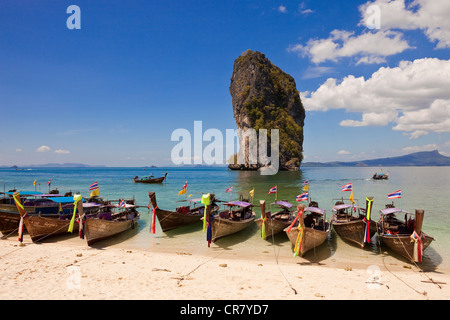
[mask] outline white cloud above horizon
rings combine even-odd
[[[450,132],[450,80],[450,60],[442,60],[435,58],[425,58],[412,61],[401,61],[398,67],[392,68],[382,67],[366,80],[364,77],[347,76],[340,82],[336,79],[330,78],[315,91],[302,93],[302,101],[307,111],[327,111],[333,109],[342,109],[348,112],[355,112],[363,114],[361,120],[346,119],[339,124],[346,127],[383,126],[394,123],[393,130],[402,131],[412,139],[425,135],[431,132]]]
[[[61,149],[57,149],[59,150],[55,150],[54,153],[59,154],[70,154],[70,151],[69,150]]]
[[[43,145],[41,146],[34,151],[39,152],[41,153],[50,151],[51,149],[50,147]]]

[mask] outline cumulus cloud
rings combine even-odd
[[[350,152],[345,150],[341,150],[337,152],[339,155],[348,155],[352,153]]]
[[[315,91],[302,93],[302,99],[307,111],[326,111],[332,109],[343,109],[349,112],[363,113],[360,120],[350,119],[342,121],[339,125],[350,127],[373,126],[384,126],[390,123],[394,123],[393,129],[407,133],[412,138],[416,138],[432,132],[450,132],[450,80],[450,60],[442,60],[435,58],[425,58],[412,61],[401,61],[398,67],[392,68],[382,67],[367,80],[363,77],[347,76],[340,82],[336,79],[330,78]]]
[[[407,6],[404,0],[377,0],[368,2],[358,7],[361,14],[360,25],[365,25],[372,14],[366,10],[370,6],[375,5],[380,8],[381,20],[381,30],[390,30],[394,29],[407,30],[422,30],[429,40],[436,43],[436,48],[450,48],[450,19],[447,18],[450,16],[450,1],[446,0],[415,0]]]
[[[35,152],[47,152],[51,150],[51,148],[47,146],[43,145],[41,146],[35,150],[37,151]]]
[[[287,7],[283,5],[281,5],[278,7],[278,11],[282,13],[287,13]]]
[[[55,150],[54,153],[59,154],[70,154],[70,151],[62,149],[57,149],[59,150]]]
[[[333,30],[328,38],[324,39],[310,39],[305,45],[297,44],[289,47],[288,51],[297,53],[303,56],[309,57],[312,62],[318,64],[327,61],[338,61],[338,59],[346,57],[357,57],[357,64],[369,64],[386,62],[385,57],[397,54],[411,48],[406,40],[403,39],[403,34],[395,31],[391,31],[367,32],[360,35],[355,35],[355,33],[341,30]]]

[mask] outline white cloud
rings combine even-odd
[[[411,48],[400,32],[392,31],[367,32],[357,36],[352,32],[340,30],[335,30],[330,33],[329,39],[310,39],[306,45],[297,44],[288,48],[288,51],[297,53],[303,56],[308,56],[312,62],[318,64],[327,61],[338,61],[338,59],[346,57],[358,57],[357,64],[368,64],[385,62],[385,57],[397,54]]]
[[[348,155],[352,153],[350,152],[345,150],[341,150],[337,152],[339,155]]]
[[[384,126],[391,122],[395,124],[393,129],[405,132],[412,138],[416,138],[432,132],[450,132],[450,60],[442,60],[434,58],[423,58],[412,62],[402,61],[397,68],[382,67],[366,80],[362,77],[357,78],[352,75],[347,76],[339,84],[336,79],[330,78],[315,91],[302,93],[301,97],[307,111],[326,111],[332,109],[343,109],[349,112],[363,113],[361,120],[348,119],[341,122],[341,126],[355,127],[370,126]]]
[[[278,8],[278,11],[282,13],[287,13],[287,10],[286,6],[282,5],[281,4]]]
[[[408,30],[414,30],[418,29],[422,30],[429,40],[437,43],[436,48],[450,48],[450,17],[450,1],[446,0],[415,0],[407,7],[404,0],[376,0],[364,4],[359,7],[361,18],[360,25],[366,25],[367,21],[371,14],[367,12],[367,8],[372,5],[376,5],[380,8],[381,20],[381,30],[389,30],[393,29]]]
[[[55,150],[54,153],[59,154],[70,154],[70,151],[62,149],[57,149],[59,150]]]
[[[51,150],[51,148],[47,146],[43,145],[41,146],[35,150],[37,151],[35,152],[47,152]]]
[[[21,152],[23,150],[19,148],[14,151],[18,152]]]

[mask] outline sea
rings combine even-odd
[[[184,204],[187,197],[200,198],[202,194],[214,193],[218,199],[225,201],[249,198],[249,191],[254,190],[253,202],[257,217],[260,217],[259,200],[266,200],[266,210],[276,210],[275,199],[288,201],[296,206],[296,196],[303,193],[304,181],[309,180],[309,199],[319,202],[319,207],[326,210],[326,217],[330,219],[332,206],[336,199],[348,199],[351,192],[342,192],[340,187],[351,182],[353,186],[353,195],[359,206],[364,207],[366,197],[374,197],[372,217],[377,222],[382,208],[393,201],[396,206],[411,212],[422,208],[425,212],[423,231],[436,239],[425,251],[423,262],[420,266],[424,271],[450,270],[450,167],[329,167],[321,168],[307,167],[295,172],[281,172],[272,176],[264,176],[258,172],[229,170],[225,167],[159,167],[155,168],[105,167],[61,168],[34,167],[20,169],[0,168],[0,192],[15,189],[22,192],[35,190],[45,193],[49,191],[48,181],[52,190],[56,188],[62,193],[70,191],[89,197],[89,185],[97,181],[101,197],[108,199],[136,198],[141,217],[137,227],[118,236],[95,244],[100,249],[116,246],[132,249],[169,252],[180,254],[198,254],[211,257],[227,257],[259,261],[270,260],[297,263],[358,266],[356,265],[395,266],[404,267],[408,262],[379,243],[377,236],[363,249],[341,240],[333,230],[325,243],[302,257],[293,258],[293,249],[285,234],[279,234],[268,240],[262,240],[256,223],[244,231],[218,240],[209,247],[201,223],[163,233],[157,222],[155,235],[151,233],[152,214],[148,207],[149,202],[148,191],[156,192],[158,207],[170,210]],[[161,184],[141,184],[132,182],[135,176],[163,176],[168,171],[167,180]],[[49,241],[65,241],[82,246],[86,246],[85,240],[80,239],[75,235],[67,235]],[[389,173],[389,180],[372,180],[374,173]],[[402,194],[402,199],[388,200],[387,194],[400,190]],[[187,195],[178,194],[187,181]],[[269,194],[269,190],[277,185],[277,194]],[[224,193],[229,187],[233,187],[232,192]]]

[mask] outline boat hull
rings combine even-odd
[[[327,238],[330,233],[330,226],[328,222],[325,230],[319,230],[307,227],[305,227],[304,232],[302,243],[299,254],[302,256],[309,251],[323,244]],[[288,227],[284,230],[286,233],[291,243],[292,243],[295,247],[299,232],[297,227],[293,227],[288,233],[287,231]]]
[[[158,183],[162,183],[165,179],[165,177],[160,177],[162,178],[150,179],[146,180],[134,179],[132,180],[136,183],[153,184]]]
[[[211,224],[212,230],[212,242],[214,242],[221,238],[237,233],[247,228],[254,222],[255,218],[254,212],[251,217],[245,220],[240,221],[236,221],[224,218],[221,218],[217,216],[212,220],[212,226]]]
[[[18,212],[4,211],[0,211],[0,231],[3,235],[7,236],[8,235],[17,233],[19,225],[20,219],[20,215]]]
[[[179,213],[174,211],[170,211],[157,209],[156,211],[156,215],[160,224],[162,231],[165,232],[184,226],[194,224],[200,222],[204,215],[202,212],[201,215],[198,211],[194,213]]]
[[[366,224],[363,220],[345,221],[346,222],[335,221],[332,217],[332,227],[341,238],[345,240],[355,244],[364,249],[365,243],[365,238]],[[369,233],[370,231],[370,239],[376,233],[377,229],[376,221],[370,220]]]
[[[90,218],[86,219],[85,226],[85,235],[87,242],[89,246],[95,243],[126,231],[135,227],[139,219],[139,213],[134,218],[126,220],[127,219],[118,219],[110,221],[96,218]]]
[[[265,223],[265,235],[264,240],[266,240],[272,237],[273,235],[281,233],[286,228],[291,224],[291,222],[283,220],[269,219],[267,219]],[[255,220],[255,222],[261,232],[263,224],[263,219],[260,218]]]
[[[409,261],[413,263],[414,261],[414,242],[411,241],[410,235],[379,235],[382,241],[390,250],[403,257]],[[423,234],[424,237],[423,242],[423,251],[434,241],[434,238],[424,233]]]
[[[46,238],[64,234],[67,234],[70,223],[70,219],[61,220],[57,217],[44,217],[36,215],[31,216],[27,216],[24,220],[25,226],[33,242],[43,241]],[[79,226],[78,222],[75,222],[73,228],[73,233],[78,232]]]

